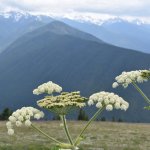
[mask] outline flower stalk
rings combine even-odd
[[[97,118],[100,113],[101,115],[101,113],[104,109],[104,107],[103,107],[99,109],[92,117],[88,122],[81,132],[80,133],[78,137],[76,139],[74,145],[76,146],[82,137],[83,134],[88,127],[91,123],[93,121]]]
[[[38,131],[39,132],[43,135],[47,137],[49,139],[61,145],[63,144],[63,143],[50,136],[37,127],[35,125],[31,124],[31,127]]]
[[[63,123],[63,126],[67,137],[71,145],[75,145],[73,143],[73,140],[72,139],[69,131],[68,128],[66,121],[66,116],[64,115],[62,115],[60,116]]]
[[[145,94],[139,87],[135,82],[132,82],[132,84],[136,89],[142,96],[147,103],[150,104],[150,100]]]

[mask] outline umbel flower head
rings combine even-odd
[[[45,93],[50,94],[55,93],[53,92],[60,93],[62,91],[62,87],[60,87],[60,86],[56,84],[51,81],[50,81],[46,83],[44,83],[36,88],[36,89],[33,90],[33,94],[37,95]]]
[[[106,92],[102,91],[103,92],[99,92],[94,94],[90,96],[88,103],[89,106],[94,105],[96,102],[96,107],[99,108],[107,107],[106,108],[107,111],[111,111],[114,109],[112,108],[119,109],[126,111],[128,109],[129,105],[129,103],[124,100],[124,99],[113,93]]]
[[[127,88],[129,84],[131,84],[133,82],[142,83],[148,81],[148,79],[147,75],[148,75],[150,71],[148,70],[138,70],[134,71],[126,72],[121,72],[123,73],[115,78],[116,82],[113,83],[112,87],[115,88],[119,86],[120,85],[121,85],[125,88]]]
[[[62,92],[60,95],[56,96],[46,96],[44,99],[37,101],[38,106],[40,106],[40,107],[48,109],[53,112],[58,114],[59,115],[64,115],[68,113],[71,109],[79,107],[80,108],[85,106],[85,104],[86,98],[81,96],[79,91],[75,92]]]
[[[9,117],[9,121],[6,124],[8,130],[8,134],[11,135],[15,134],[14,133],[14,128],[13,128],[15,124],[18,127],[22,126],[23,124],[28,127],[31,126],[32,123],[31,122],[32,117],[34,119],[40,120],[39,119],[44,117],[44,113],[41,111],[35,108],[31,107],[24,107],[20,109],[19,109],[12,113],[13,114]]]

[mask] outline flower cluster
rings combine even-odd
[[[22,126],[24,122],[25,126],[29,126],[27,127],[31,126],[31,118],[33,118],[39,120],[39,119],[44,117],[44,113],[41,111],[35,108],[31,107],[24,107],[20,109],[19,109],[12,113],[13,114],[9,117],[9,121],[6,124],[8,130],[8,134],[11,135],[15,134],[14,133],[14,129],[13,128],[15,124],[18,127]]]
[[[43,84],[37,87],[37,88],[33,90],[33,94],[37,95],[45,93],[50,94],[54,93],[55,92],[60,93],[62,91],[62,87],[60,87],[60,86],[56,84],[51,81],[48,82]]]
[[[126,72],[121,72],[123,73],[115,78],[116,82],[113,83],[112,87],[115,88],[119,86],[120,85],[121,85],[125,88],[127,88],[129,84],[133,83],[134,82],[142,83],[148,80],[148,78],[143,76],[143,72],[147,72],[150,70],[138,70],[134,71]]]
[[[150,70],[144,70],[146,71],[142,71],[142,75],[141,75],[143,78],[150,79]]]
[[[111,111],[114,109],[112,108],[124,110],[126,111],[128,109],[129,105],[130,104],[117,95],[116,94],[102,91],[103,92],[99,92],[94,94],[90,96],[88,103],[89,106],[94,104],[95,103],[96,103],[96,107],[99,108],[107,107],[106,108],[107,111]]]
[[[60,95],[56,96],[46,96],[44,99],[37,101],[38,106],[51,110],[51,111],[56,113],[60,115],[60,114],[64,114],[68,113],[69,110],[75,107],[79,107],[80,108],[85,106],[85,102],[86,98],[81,96],[79,91],[75,92],[70,92],[72,93],[66,92],[62,92]]]

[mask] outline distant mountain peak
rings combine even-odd
[[[58,28],[63,26],[63,27],[67,28],[65,27],[70,27],[70,26],[63,22],[56,20],[53,21],[46,26],[49,26]]]
[[[75,31],[75,30],[78,31],[80,31],[76,29],[72,27],[71,27],[68,25],[62,22],[58,21],[54,21],[50,23],[45,26],[47,27],[49,31],[54,32],[58,34],[69,34]]]
[[[50,22],[50,23],[46,25],[41,27],[40,30],[38,29],[35,31],[33,32],[41,32],[39,33],[49,32],[59,35],[67,35],[71,36],[76,37],[87,40],[94,41],[102,43],[104,43],[103,41],[88,33],[82,31],[70,26],[63,22],[59,21],[54,21]]]

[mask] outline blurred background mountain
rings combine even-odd
[[[14,109],[18,108],[22,106],[27,106],[31,105],[36,106],[36,101],[42,97],[40,96],[34,96],[31,91],[43,82],[52,81],[57,83],[63,87],[64,91],[69,91],[80,90],[82,95],[89,96],[93,93],[103,90],[108,91],[112,91],[120,95],[130,103],[130,108],[126,113],[119,111],[113,111],[113,113],[103,113],[109,120],[114,116],[117,118],[121,118],[125,121],[138,122],[150,122],[149,112],[142,108],[147,105],[139,94],[135,90],[132,86],[127,89],[120,88],[116,89],[112,89],[112,83],[114,82],[114,78],[123,71],[127,71],[139,69],[150,69],[150,50],[147,48],[150,47],[149,38],[149,29],[150,25],[137,22],[130,22],[120,19],[108,20],[99,24],[84,21],[84,17],[82,21],[72,20],[64,18],[55,18],[50,16],[38,15],[33,15],[28,13],[10,12],[8,13],[0,13],[0,88],[0,102],[1,100],[0,110],[1,110],[7,107]],[[147,83],[140,85],[146,94],[150,97],[149,91],[150,83]],[[94,113],[95,109],[90,110],[87,106],[86,111],[89,114]],[[75,118],[72,114],[71,118]]]

